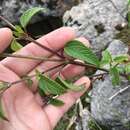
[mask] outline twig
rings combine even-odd
[[[6,53],[2,53],[1,52],[0,57],[5,57],[3,58],[9,57],[16,58],[20,58],[33,60],[37,60],[40,61],[38,60],[43,61],[47,61],[58,62],[62,62],[66,60],[58,59],[51,59],[44,57],[28,56],[17,54],[12,54]]]
[[[63,59],[66,58],[58,53],[58,52],[51,49],[47,47],[42,44],[39,43],[39,42],[32,38],[28,36],[24,37],[23,38],[23,39],[28,41],[31,42],[32,42],[42,48],[52,53],[53,54],[54,54]]]
[[[19,80],[12,82],[8,83],[8,85],[5,89],[4,87],[4,90],[0,92],[0,96],[1,95],[9,88],[13,85],[20,83],[27,80],[36,76],[36,74],[26,77],[23,78]],[[56,66],[55,66],[44,71],[41,73],[43,74],[53,70],[66,64],[64,63],[61,64]],[[4,82],[5,82],[5,81],[4,80]]]
[[[15,26],[10,22],[2,16],[0,14],[0,19],[4,21],[9,27],[15,30],[16,30]]]
[[[127,90],[129,87],[130,89],[130,85],[126,87],[122,89],[121,89],[108,99],[110,100],[110,101],[114,99],[114,98],[120,94],[121,94]]]
[[[104,71],[105,72],[109,72],[107,69],[101,68],[94,65],[80,62],[76,61],[71,61],[70,59],[69,63],[72,64],[86,67],[92,68],[98,70]]]
[[[23,79],[12,82],[11,85],[13,85],[24,81],[34,77],[37,75],[35,74],[24,78]],[[44,71],[41,73],[43,74],[53,70],[66,64],[64,63],[61,64],[56,66],[55,66]]]

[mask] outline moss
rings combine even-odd
[[[120,40],[124,43],[128,45],[130,45],[130,28],[127,26],[125,26],[120,32],[116,34],[115,39],[119,39]]]

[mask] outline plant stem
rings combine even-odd
[[[52,53],[53,54],[54,54],[63,59],[65,58],[65,57],[61,55],[57,52],[47,47],[42,44],[41,44],[37,41],[29,36],[27,36],[22,39],[27,40],[30,42],[32,42],[42,48]]]
[[[65,59],[65,57],[59,54],[55,51],[47,47],[42,44],[41,44],[37,41],[31,37],[29,36],[28,35],[25,31],[25,34],[23,38],[21,38],[21,39],[29,41],[34,43],[40,47],[52,53],[53,54],[54,54],[63,59],[64,57]],[[0,16],[0,19],[4,21],[6,23],[7,23],[8,26],[17,31],[14,25],[5,18],[2,16]]]
[[[16,30],[15,26],[5,18],[4,17],[0,15],[0,19],[4,21],[9,27],[15,30]]]
[[[74,61],[70,60],[69,63],[72,64],[86,67],[92,68],[98,70],[104,71],[105,72],[109,72],[109,70],[95,66],[91,64],[82,63],[77,61]]]
[[[29,76],[16,81],[9,83],[8,82],[8,87],[4,88],[1,92],[0,90],[0,95],[1,97],[3,93],[13,85],[17,84],[32,78],[36,76],[36,74]],[[65,63],[62,63],[62,64],[55,66],[44,71],[41,73],[43,74],[53,70],[57,68],[65,65]],[[3,82],[5,82],[4,80]]]
[[[5,59],[7,57],[20,58],[33,60],[44,61],[60,62],[62,62],[66,60],[58,59],[52,59],[44,57],[28,56],[17,54],[12,54],[6,53],[2,53],[1,55],[0,53],[0,57],[4,57]]]
[[[36,76],[36,74],[29,76],[19,80],[15,81],[11,83],[10,82],[10,86],[14,85],[18,83],[20,83],[27,80]],[[53,70],[66,64],[67,63],[64,63],[57,65],[42,72],[42,74],[46,73]]]

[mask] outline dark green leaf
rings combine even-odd
[[[38,88],[38,92],[42,98],[43,97],[46,96],[45,92],[43,91],[44,90],[39,87]]]
[[[19,43],[17,42],[15,38],[14,38],[11,44],[11,48],[13,51],[17,51],[21,49],[23,46]]]
[[[115,86],[120,84],[120,75],[118,69],[115,67],[114,67],[110,69],[110,73],[112,80],[112,84]]]
[[[6,118],[3,110],[1,98],[0,100],[0,118],[4,120],[9,121],[7,118],[7,116]]]
[[[64,104],[64,102],[60,100],[55,98],[56,99],[52,98],[51,98],[48,103],[49,104],[51,104],[55,106],[63,106]]]
[[[128,55],[120,55],[122,56],[118,56],[113,59],[115,61],[113,62],[120,63],[125,62],[129,60],[129,59]]]
[[[30,21],[32,17],[36,14],[41,11],[45,11],[44,12],[46,11],[45,8],[37,7],[33,7],[35,8],[32,8],[24,12],[22,16],[20,18],[20,23],[23,28],[26,28],[27,25]]]
[[[64,49],[65,53],[70,56],[74,58],[76,58],[82,60],[86,62],[94,65],[99,66],[99,60],[95,54],[93,53],[91,49],[87,47],[82,43],[80,41],[74,40],[69,42],[68,42]]]
[[[112,57],[109,51],[108,50],[104,50],[106,51],[103,51],[102,55],[102,59],[100,63],[100,66],[105,66],[103,65],[110,64],[112,61]]]
[[[66,81],[59,77],[57,77],[56,80],[59,84],[61,84],[64,88],[69,89],[73,91],[83,91],[84,89],[84,87],[82,86],[78,86],[71,83],[67,83]]]
[[[39,77],[40,78],[39,81],[39,87],[43,90],[45,94],[49,94],[60,95],[66,92],[66,89],[64,88],[59,84],[53,80],[52,80],[48,77],[40,74]]]

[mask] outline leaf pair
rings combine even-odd
[[[43,75],[39,72],[37,72],[37,75],[38,79],[37,77],[39,84],[39,94],[43,97],[52,95],[50,96],[58,96],[65,93],[69,90],[76,91],[80,91],[84,90],[83,86],[78,86],[71,84],[68,83],[60,78],[61,77],[56,78],[56,80],[55,81],[51,79],[47,76]],[[57,99],[50,97],[49,96],[49,101],[47,102],[56,106],[59,106],[64,104],[63,102]]]

